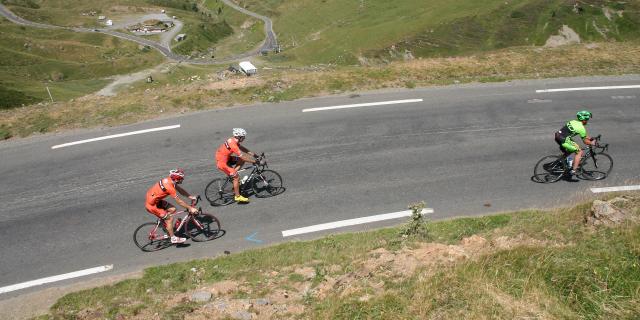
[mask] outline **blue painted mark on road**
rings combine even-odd
[[[255,239],[254,237],[257,233],[258,232],[254,232],[254,233],[246,237],[245,239],[249,241],[259,243],[263,243],[263,241],[261,240]]]

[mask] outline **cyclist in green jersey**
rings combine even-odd
[[[591,112],[584,110],[576,114],[578,120],[572,120],[566,123],[560,130],[555,133],[555,140],[560,146],[561,151],[566,155],[569,154],[567,157],[569,163],[572,163],[571,175],[575,175],[582,156],[584,152],[577,143],[571,139],[578,134],[585,144],[590,145],[596,145],[596,140],[588,136],[585,127],[589,121],[593,116]]]

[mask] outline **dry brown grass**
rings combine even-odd
[[[574,76],[632,74],[640,72],[640,43],[599,43],[551,48],[521,47],[464,57],[420,59],[375,66],[334,68],[328,67],[314,71],[290,69],[284,70],[263,70],[258,77],[248,79],[237,75],[220,81],[196,81],[185,84],[155,84],[152,88],[131,90],[114,97],[103,97],[91,95],[68,102],[29,106],[0,112],[0,125],[10,132],[12,136],[25,136],[38,132],[49,132],[77,128],[118,125],[195,110],[218,108],[261,101],[270,102],[337,93],[385,88],[408,88],[457,83],[501,81],[512,79],[529,79]],[[216,79],[215,75],[210,75],[209,79]]]

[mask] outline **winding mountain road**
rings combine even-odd
[[[590,188],[640,184],[640,149],[635,146],[640,137],[640,76],[524,81],[375,92],[206,111],[114,128],[85,130],[0,142],[0,204],[0,256],[0,287],[97,266],[114,265],[105,275],[122,274],[152,265],[222,254],[294,239],[308,239],[329,233],[393,225],[407,220],[397,219],[283,238],[283,231],[320,224],[405,210],[408,203],[423,200],[434,210],[433,219],[533,208],[566,206],[593,196]],[[227,235],[215,241],[144,254],[132,243],[132,233],[139,224],[154,219],[143,207],[145,190],[175,166],[185,167],[188,176],[183,186],[190,192],[202,194],[208,181],[222,175],[215,169],[213,152],[229,134],[232,127],[244,127],[249,132],[245,145],[255,151],[266,151],[271,167],[282,174],[287,191],[275,198],[253,199],[250,204],[211,208],[207,203],[203,207],[219,216]],[[530,180],[535,162],[544,155],[558,152],[552,134],[583,105],[594,113],[588,132],[602,135],[615,162],[612,174],[605,180],[537,184]],[[171,129],[51,149],[55,145],[81,140],[171,125]],[[0,301],[45,287],[72,283],[78,279],[0,294]],[[543,92],[535,90],[603,86],[627,86],[619,89]]]
[[[228,0],[221,0],[227,5],[245,14],[261,19],[265,24],[265,39],[261,45],[256,49],[240,54],[225,58],[209,59],[194,59],[174,53],[172,52],[169,44],[164,41],[161,43],[149,40],[142,37],[120,32],[106,28],[99,28],[95,29],[76,27],[67,27],[57,26],[39,23],[26,20],[16,15],[5,6],[0,3],[0,15],[12,22],[16,24],[37,28],[52,29],[61,29],[77,32],[93,32],[101,33],[138,43],[155,49],[169,59],[178,62],[203,65],[229,63],[255,56],[264,51],[273,51],[277,46],[277,39],[273,29],[271,20],[267,17],[252,12],[240,7]]]

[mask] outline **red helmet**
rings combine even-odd
[[[177,169],[170,170],[170,177],[173,181],[179,183],[183,181],[185,176],[184,170],[180,168],[175,168]]]

